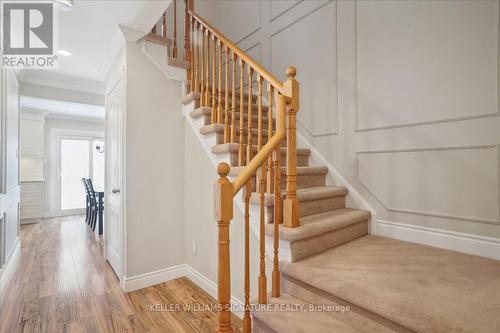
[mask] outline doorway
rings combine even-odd
[[[104,176],[105,172],[103,144],[104,146],[104,140],[101,133],[72,133],[59,131],[54,134],[53,148],[55,152],[56,159],[53,170],[54,178],[53,176],[52,206],[55,216],[76,215],[85,213],[86,200],[81,179],[86,178],[92,179],[96,191],[104,191]]]

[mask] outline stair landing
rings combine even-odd
[[[367,236],[294,263],[281,262],[281,269],[285,282],[284,292],[289,292],[311,303],[321,304],[326,299],[333,298],[367,311],[375,317],[417,332],[500,332],[500,262],[489,259],[383,237]],[[288,278],[296,282],[292,288],[286,288]]]

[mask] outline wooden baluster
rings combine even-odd
[[[265,269],[265,201],[267,160],[265,160],[260,169],[260,173],[258,178],[259,182],[260,204],[260,264],[259,287],[259,303],[263,304],[267,303],[267,279]],[[257,107],[258,105],[258,135],[257,150],[260,151],[263,145],[263,119],[262,96],[262,86],[263,80],[262,76],[258,74],[257,76],[258,92]]]
[[[229,125],[229,73],[228,69],[229,65],[229,49],[226,45],[225,48],[225,95],[224,116],[224,143],[228,144],[230,140]]]
[[[268,99],[268,111],[267,115],[268,123],[268,130],[267,141],[269,141],[272,136],[273,132],[273,121],[272,123],[273,117],[272,113],[273,107],[273,91],[274,89],[272,85],[268,83],[267,85]],[[268,166],[267,173],[267,192],[272,195],[274,187],[273,172],[273,161],[272,156],[269,156],[268,161],[267,168]]]
[[[162,35],[166,40],[167,36],[167,24],[166,13],[165,11],[162,17]]]
[[[253,156],[253,110],[252,99],[253,95],[252,88],[252,84],[254,69],[249,66],[248,67],[248,108],[247,131],[246,154],[247,156],[246,161],[247,165],[251,160]]]
[[[224,122],[222,104],[222,58],[223,48],[222,43],[219,39],[219,47],[218,68],[218,95],[217,97],[218,105],[217,109],[218,113],[218,123],[223,124]]]
[[[250,301],[250,236],[249,238],[250,232],[249,209],[249,205],[251,193],[251,180],[245,185],[243,194],[244,196],[245,210],[244,214],[245,224],[244,228],[245,230],[245,237],[244,244],[245,248],[244,253],[245,257],[244,262],[244,313],[242,329],[243,333],[251,333]]]
[[[240,119],[239,128],[239,144],[238,161],[239,161],[238,165],[241,166],[245,165],[245,155],[243,139],[244,131],[244,96],[243,92],[244,88],[244,69],[245,65],[244,60],[240,59],[240,111],[239,115]]]
[[[190,70],[191,68],[190,77],[191,81],[190,84],[190,91],[192,92],[196,92],[197,90],[197,84],[195,81],[195,76],[197,71],[196,56],[195,48],[194,27],[194,20],[195,19],[191,20],[190,36],[191,46],[191,63]],[[189,15],[188,18],[190,17]]]
[[[157,34],[157,22],[156,22],[152,29],[151,33],[155,35]]]
[[[173,0],[173,26],[174,24],[173,31],[173,43],[172,56],[173,58],[177,58],[177,15],[176,4],[176,0]]]
[[[216,100],[216,90],[217,84],[216,79],[217,61],[216,63],[217,55],[217,47],[216,42],[215,35],[212,35],[213,45],[212,69],[212,114],[213,120],[212,118],[212,123],[217,123],[218,121],[217,113]]]
[[[217,332],[232,333],[230,305],[231,290],[230,283],[230,232],[229,228],[233,215],[233,184],[227,179],[230,169],[229,165],[225,163],[220,163],[216,169],[220,177],[214,187],[214,191],[215,209],[214,214],[218,223],[218,302],[221,307],[218,318],[218,328]]]
[[[211,33],[210,33],[207,28],[207,48],[206,69],[206,78],[205,82],[206,86],[206,89],[205,94],[206,92],[205,100],[206,98],[205,105],[206,107],[210,107],[211,98],[210,97],[210,47]],[[211,123],[213,123],[213,114],[211,117]]]
[[[199,38],[201,37],[202,50],[201,51],[201,70],[200,75],[201,79],[200,100],[200,106],[206,106],[205,101],[205,35],[203,26],[199,23]]]
[[[287,133],[287,167],[286,174],[287,178],[286,197],[284,201],[284,221],[283,223],[285,227],[297,227],[299,224],[299,204],[296,193],[297,187],[296,181],[297,179],[297,161],[296,138],[296,114],[299,109],[299,83],[295,80],[296,70],[293,66],[287,69],[287,80],[284,84],[284,88],[286,95],[291,100],[287,106],[288,124],[286,135]]]
[[[232,56],[232,94],[231,115],[231,137],[230,139],[231,143],[236,143],[236,79],[237,81],[236,74],[236,63],[237,57],[235,53],[233,51]]]
[[[184,60],[192,64],[191,60],[192,56],[191,50],[190,33],[189,14],[188,9],[189,11],[189,6],[190,0],[185,0],[184,31]],[[187,78],[190,83],[190,89],[192,92],[193,88],[194,82],[192,66],[187,69]]]
[[[273,245],[274,251],[273,263],[272,282],[272,297],[280,297],[280,283],[279,260],[279,226],[283,221],[283,213],[281,195],[281,142],[276,148],[274,154],[274,233]],[[284,131],[286,122],[285,117],[286,101],[284,96],[279,93],[277,94],[276,109],[276,130]]]
[[[198,25],[194,18],[193,19],[193,41],[195,37],[195,30],[196,32],[196,44],[195,59],[196,57],[195,66],[195,92],[199,93],[200,91],[200,83],[199,79],[200,65],[199,41],[199,34]]]

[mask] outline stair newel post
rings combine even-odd
[[[273,124],[272,120],[273,106],[273,86],[269,83],[267,84],[268,102],[268,114],[267,112],[268,126],[267,141],[269,141],[273,134]],[[267,170],[267,175],[266,173],[267,179],[267,193],[272,194],[274,185],[273,176],[273,159],[271,154],[268,159]]]
[[[172,56],[173,58],[177,58],[177,17],[176,0],[173,0],[173,43]]]
[[[279,226],[282,222],[283,215],[281,195],[281,143],[276,149],[274,153],[274,194],[274,216],[273,223],[274,235],[273,244],[274,252],[272,278],[272,297],[280,297],[280,282],[279,259]],[[276,103],[277,112],[276,113],[276,131],[285,131],[285,126],[286,101],[284,96],[278,93]]]
[[[240,91],[239,89],[240,97],[240,110],[239,115],[240,119],[239,126],[239,139],[238,162],[238,166],[245,166],[245,159],[244,142],[243,144],[244,136],[244,95],[243,91],[244,87],[244,70],[245,64],[241,57],[239,62],[240,68]]]
[[[296,73],[296,69],[292,66],[287,69],[287,79],[284,84],[284,88],[287,100],[287,113],[288,119],[286,132],[287,148],[287,163],[286,174],[287,180],[286,193],[286,197],[284,201],[284,218],[283,223],[285,227],[297,227],[299,224],[299,204],[296,192],[297,188],[297,155],[296,144],[297,140],[296,129],[296,115],[299,110],[299,82],[295,79]]]
[[[220,177],[214,186],[214,201],[215,199],[214,214],[218,224],[218,301],[220,306],[218,320],[218,327],[217,331],[221,333],[232,333],[230,303],[231,290],[230,277],[230,242],[229,238],[230,232],[229,228],[233,215],[233,184],[227,179],[230,169],[229,165],[225,163],[220,163],[217,168],[218,175]]]
[[[232,99],[231,106],[231,129],[230,142],[232,143],[236,143],[236,78],[236,65],[237,57],[235,53],[233,51],[232,56],[232,92],[231,101]]]
[[[230,141],[230,132],[229,127],[230,129],[229,120],[229,49],[227,45],[224,46],[225,54],[225,84],[224,117],[224,143],[229,143]]]

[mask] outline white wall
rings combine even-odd
[[[184,177],[184,123],[181,111],[181,83],[170,80],[145,56],[142,50],[142,43],[126,43],[126,144],[125,148],[126,170],[125,178],[126,184],[126,267],[124,274],[128,278],[164,269],[184,263],[184,210],[183,199]]]
[[[497,0],[475,1],[301,1],[210,1],[196,2],[195,9],[278,77],[284,80],[286,67],[296,65],[301,86],[301,109],[298,115],[300,133],[333,165],[376,210],[377,216],[374,233],[447,247],[446,237],[456,237],[465,242],[478,240],[498,247],[500,235],[499,158],[500,131],[499,102],[499,4]],[[427,240],[428,233],[439,234],[438,240]]]

